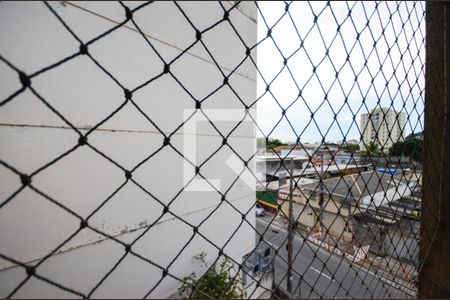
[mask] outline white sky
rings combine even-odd
[[[425,30],[424,3],[418,2],[413,9],[414,2],[380,2],[376,10],[376,2],[331,2],[329,7],[326,2],[306,2],[300,1],[291,3],[289,10],[292,20],[287,13],[272,30],[272,38],[266,38],[257,48],[258,67],[266,82],[272,81],[277,73],[283,70],[270,86],[270,90],[282,107],[287,108],[297,97],[301,89],[303,98],[298,99],[287,111],[286,115],[296,132],[301,135],[301,142],[319,142],[326,133],[326,141],[339,141],[347,134],[347,139],[359,139],[360,114],[365,113],[376,106],[378,100],[383,107],[393,106],[396,110],[405,112],[410,118],[405,127],[406,134],[421,131],[423,127],[423,107],[424,72],[421,68],[425,60],[425,51],[423,42]],[[266,136],[282,117],[281,110],[270,93],[265,93],[266,85],[262,78],[258,76],[258,97],[264,95],[258,102],[258,121]],[[285,2],[266,2],[262,1],[258,3],[265,20],[258,14],[258,42],[265,38],[268,30],[285,13]],[[270,136],[285,141],[296,141],[296,136],[284,117]],[[287,68],[283,68],[283,59],[275,45],[274,40],[285,57],[290,57],[287,64],[295,80],[293,80]],[[330,55],[316,68],[316,74],[307,82],[313,73],[312,63],[316,65],[324,58],[327,47]],[[360,34],[360,44],[356,43],[346,63],[346,48],[349,53],[356,41],[357,34],[354,25]],[[297,51],[300,45],[300,39],[296,31],[295,26],[304,42],[304,48]],[[333,118],[334,114],[329,106],[337,113],[337,121],[341,127],[342,133]],[[318,110],[313,117],[317,124],[311,122],[311,114],[307,106],[313,111]],[[335,81],[335,69],[340,70],[338,77],[341,85]],[[340,31],[343,36],[337,35],[337,25],[335,18],[341,26]],[[320,106],[323,101],[327,92],[330,105],[326,103]],[[386,30],[374,49],[373,43],[382,36],[382,27]],[[361,107],[363,97],[368,108]],[[356,124],[351,122],[354,113],[356,117]],[[315,27],[313,13],[318,16]],[[354,73],[359,74],[356,86]],[[396,78],[391,78],[396,67]],[[420,27],[413,36],[413,31],[417,29],[420,21]],[[343,102],[348,96],[348,106]],[[350,7],[352,20],[348,17]],[[365,25],[370,18],[369,28]],[[386,51],[391,47],[390,56]],[[413,109],[416,101],[417,112]],[[367,68],[363,65],[367,59]],[[372,75],[376,79],[371,83]],[[398,37],[397,45],[394,41]]]

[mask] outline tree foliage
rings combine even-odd
[[[347,152],[353,153],[359,150],[360,150],[360,146],[357,144],[349,144],[347,143],[343,145],[342,149]]]
[[[378,145],[373,141],[369,141],[366,145],[364,150],[361,151],[361,156],[378,156],[382,153],[381,152]]]
[[[389,150],[389,154],[392,156],[406,156],[411,157],[415,160],[420,162],[422,161],[423,141],[423,140],[416,138],[412,138],[404,141],[400,141],[393,144]]]
[[[199,299],[203,299],[207,297],[216,298],[227,299],[246,298],[246,292],[243,286],[242,281],[239,275],[235,276],[237,271],[234,264],[230,260],[228,257],[223,257],[220,263],[218,261],[209,268],[205,258],[207,253],[203,252],[195,257],[200,263],[202,268],[206,269],[206,271],[199,279],[194,271],[189,276],[185,276],[183,284],[178,289],[179,294],[185,298]]]
[[[287,145],[287,144],[278,139],[269,138],[267,143],[265,138],[257,138],[257,149],[260,149],[264,147],[264,144],[266,149],[271,149],[275,148],[279,146],[283,146]]]

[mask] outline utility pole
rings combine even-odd
[[[324,157],[323,153],[324,149],[322,147],[321,152],[321,165],[320,184],[320,197],[319,202],[320,208],[320,212],[319,216],[320,220],[319,227],[320,225],[320,232],[322,235],[323,227],[323,207],[324,203],[323,188],[323,171]]]
[[[293,232],[294,226],[293,221],[293,158],[291,158],[290,161],[290,174],[289,197],[289,215],[288,238],[288,245],[287,243],[288,251],[288,260],[287,283],[287,290],[290,295],[292,292],[292,276],[291,272],[292,268],[293,249],[292,245],[293,237]]]

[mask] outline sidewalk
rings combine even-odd
[[[340,240],[336,237],[323,234],[316,230],[308,232],[297,227],[295,231],[303,237],[305,241],[315,244],[323,249],[342,257],[343,255],[348,263],[356,265],[364,269],[368,272],[384,281],[413,296],[417,291],[417,285],[416,283],[417,273],[413,264],[397,260],[391,257],[387,256],[383,258],[368,252],[369,245],[362,246],[355,241],[347,242]],[[281,229],[287,229],[288,223],[284,217],[280,216],[276,216],[270,224]],[[272,220],[273,215],[264,217],[266,221]]]
[[[341,256],[344,255],[350,263],[357,264],[374,273],[380,276],[393,281],[399,285],[413,291],[416,289],[416,279],[418,275],[415,266],[411,263],[400,261],[390,256],[380,257],[369,252],[370,245],[361,245],[354,241],[348,242],[333,236],[318,232],[311,232],[307,240],[311,240],[315,239],[317,244],[331,252]]]
[[[362,261],[366,258],[370,245],[361,245],[354,241],[347,242],[340,238],[335,236],[333,236],[326,232],[318,229],[312,229],[307,236],[307,240],[329,251],[338,255],[343,256],[351,263],[357,263]]]
[[[387,256],[383,258],[369,253],[366,257],[360,264],[361,265],[368,269],[376,269],[378,274],[386,277],[389,276],[395,279],[400,279],[407,282],[404,284],[411,288],[415,288],[418,274],[416,268],[413,264],[406,262],[397,260],[391,257]]]
[[[262,219],[266,221],[271,223],[270,224],[275,226],[281,228],[287,229],[288,223],[286,219],[282,216],[278,215],[274,215],[274,214],[266,212],[266,215]],[[274,217],[275,216],[275,219]]]

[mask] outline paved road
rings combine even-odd
[[[358,265],[349,263],[340,256],[331,253],[309,242],[305,242],[302,236],[295,234],[293,244],[294,261],[293,266],[293,287],[296,288],[294,295],[301,298],[357,298],[361,299],[366,298],[416,298],[411,292],[385,277],[380,276],[363,268]],[[287,257],[286,242],[287,236],[286,225],[269,224],[271,217],[257,217],[256,228],[261,235],[269,225],[270,228],[264,235],[264,239],[279,251],[274,261],[275,273],[275,285],[279,285],[281,290],[286,291]]]

